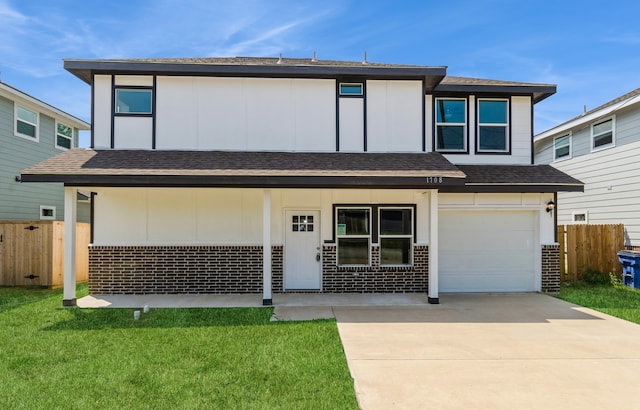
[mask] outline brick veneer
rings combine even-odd
[[[323,291],[329,293],[411,293],[428,291],[428,246],[414,246],[414,265],[406,267],[388,267],[380,266],[379,246],[372,246],[371,266],[359,267],[337,267],[336,262],[336,244],[324,244],[323,249]]]
[[[89,292],[97,294],[157,294],[212,293],[216,294],[235,293],[262,293],[263,278],[262,267],[262,246],[89,246]]]
[[[542,292],[553,294],[559,293],[560,289],[560,253],[559,245],[542,245],[542,264],[541,281],[542,279],[541,288]]]

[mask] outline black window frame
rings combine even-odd
[[[512,145],[512,103],[511,96],[483,96],[476,96],[475,107],[475,155],[511,155]],[[480,103],[483,101],[504,101],[507,105],[506,120],[507,122],[504,126],[506,135],[505,136],[505,150],[484,150],[480,149],[480,128],[484,125],[480,123]],[[491,126],[495,127],[497,123],[486,123],[485,126],[491,127]]]

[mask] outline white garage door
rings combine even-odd
[[[536,212],[521,211],[439,211],[439,292],[511,292],[536,290],[535,277]]]

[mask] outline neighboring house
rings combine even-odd
[[[20,179],[20,171],[67,150],[77,147],[79,130],[89,130],[90,125],[79,119],[0,81],[0,220],[64,220],[64,193],[63,184],[21,184]],[[80,194],[79,221],[89,222],[89,207],[87,197]]]
[[[550,203],[558,191],[581,191],[582,183],[547,165],[533,166],[533,104],[555,93],[555,85],[447,77],[445,67],[273,58],[206,58],[194,59],[65,60],[64,67],[92,87],[92,149],[71,150],[23,171],[23,181],[64,183],[69,219],[73,218],[76,189],[91,191],[94,198],[94,230],[90,254],[90,293],[257,293],[270,305],[273,292],[426,292],[430,303],[438,303],[440,292],[534,291],[555,292],[559,287],[559,255]],[[67,265],[63,304],[75,304],[74,266]],[[66,246],[69,257],[75,249]]]
[[[535,162],[541,164],[550,164],[585,183],[584,192],[566,192],[558,194],[558,224],[609,224],[622,223],[625,227],[625,246],[630,249],[640,249],[640,161],[640,88],[639,88],[535,136]]]

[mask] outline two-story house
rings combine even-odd
[[[0,82],[0,220],[64,220],[64,199],[63,184],[40,183],[36,184],[20,184],[20,171],[67,150],[77,147],[79,130],[90,130],[89,124],[63,111],[25,93],[5,83]],[[79,220],[89,221],[89,205],[82,201],[79,207]],[[81,196],[81,201],[88,198]]]
[[[640,250],[640,165],[637,159],[640,154],[640,89],[636,89],[535,136],[535,163],[549,164],[583,181],[585,185],[584,192],[564,192],[559,194],[558,223],[565,224],[602,224],[623,223],[625,228],[625,246],[629,249]]]
[[[23,181],[64,183],[68,199],[80,188],[92,192],[94,206],[89,285],[92,294],[219,293],[256,293],[269,305],[274,294],[285,292],[425,292],[430,303],[438,303],[440,292],[557,291],[559,284],[559,259],[552,211],[557,191],[582,191],[582,183],[547,165],[533,165],[533,104],[555,93],[555,86],[446,76],[446,68],[306,59],[260,58],[65,60],[64,67],[92,87],[92,148],[71,150],[22,172]],[[73,266],[68,265],[63,304],[74,304]],[[74,203],[68,200],[66,215],[73,219]]]

